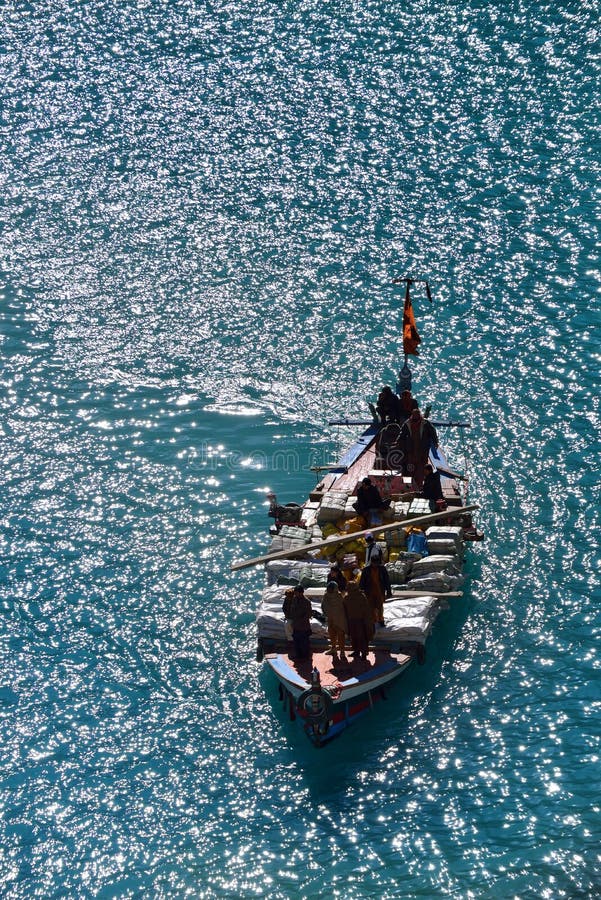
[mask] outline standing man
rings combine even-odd
[[[366,564],[361,574],[359,585],[369,598],[373,614],[373,621],[379,625],[384,626],[383,606],[385,598],[392,596],[390,580],[388,573],[383,563],[382,554],[375,542],[373,535],[369,534],[366,537],[367,546],[366,555]]]
[[[429,500],[430,510],[434,513],[440,505],[444,510],[444,497],[441,482],[440,474],[438,470],[435,471],[430,463],[426,463],[424,467],[424,479],[422,489],[423,497]]]
[[[284,601],[283,611],[285,616],[291,623],[295,659],[299,661],[309,659],[311,655],[310,644],[311,629],[310,618],[316,617],[309,600],[304,594],[304,588],[301,584],[294,587],[292,596]]]
[[[374,631],[372,611],[368,597],[355,581],[348,583],[347,591],[344,602],[348,623],[349,633],[354,656],[366,661],[369,648],[369,643]]]
[[[424,479],[424,468],[428,460],[431,447],[438,448],[438,442],[437,432],[434,427],[428,420],[423,418],[419,409],[414,409],[401,428],[399,444],[404,454],[403,463],[403,474],[410,475],[420,488]]]
[[[340,655],[341,662],[345,660],[345,648],[347,625],[347,620],[343,596],[335,580],[331,580],[327,585],[322,602],[322,610],[327,619],[327,624],[330,646],[326,653],[332,655],[334,663]]]

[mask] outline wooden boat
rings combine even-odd
[[[471,518],[477,506],[466,504],[461,489],[463,478],[452,470],[440,446],[429,448],[429,460],[439,474],[443,498],[432,511],[430,502],[419,496],[419,485],[405,462],[387,450],[384,459],[381,436],[386,424],[373,408],[373,420],[365,422],[344,420],[333,424],[368,426],[337,462],[330,467],[304,504],[281,507],[271,494],[270,514],[275,520],[272,545],[268,554],[232,565],[233,570],[263,563],[268,580],[257,615],[259,656],[278,679],[280,696],[291,717],[299,721],[310,740],[318,747],[333,738],[367,712],[384,696],[384,687],[408,669],[414,659],[423,663],[426,642],[439,612],[462,593],[456,589],[464,581],[460,571],[465,541],[482,539]],[[338,657],[327,653],[327,633],[323,624],[312,624],[309,659],[295,659],[281,608],[286,587],[305,579],[307,595],[316,614],[325,589],[325,571],[336,554],[348,578],[352,578],[368,531],[382,541],[382,550],[402,544],[408,531],[426,529],[428,550],[416,555],[394,549],[387,567],[401,577],[384,606],[384,627],[376,627],[366,660],[349,651]],[[365,527],[357,529],[357,514],[353,507],[357,485],[367,477],[391,505]],[[403,324],[404,365],[399,375],[396,396],[412,382],[407,357],[415,353],[419,342],[409,291],[416,279],[406,278]],[[438,427],[469,427],[466,423],[437,422]],[[435,553],[442,545],[451,553]],[[429,570],[437,576],[428,579]],[[402,564],[394,569],[403,554]]]

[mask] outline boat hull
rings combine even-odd
[[[286,653],[270,654],[265,657],[265,662],[274,673],[280,685],[280,695],[292,718],[297,720],[309,738],[316,746],[320,746],[338,735],[361,716],[370,711],[375,703],[384,698],[384,686],[402,674],[413,661],[410,655],[375,649],[370,651],[366,661],[350,657],[340,663],[327,654],[314,652],[308,661],[295,661]],[[310,697],[312,680],[316,672],[319,676],[320,689],[326,696],[325,710],[318,718],[307,714],[302,698]]]

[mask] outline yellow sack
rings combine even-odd
[[[328,522],[321,526],[322,535],[325,540],[330,536],[340,534],[339,530],[334,523]]]
[[[366,526],[365,521],[362,517],[355,517],[355,518],[344,521],[340,530],[344,533],[352,533],[360,531],[365,530]]]

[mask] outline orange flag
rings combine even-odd
[[[409,283],[407,281],[403,315],[403,350],[405,355],[419,355],[417,347],[421,340],[416,328],[416,324],[409,292]]]

